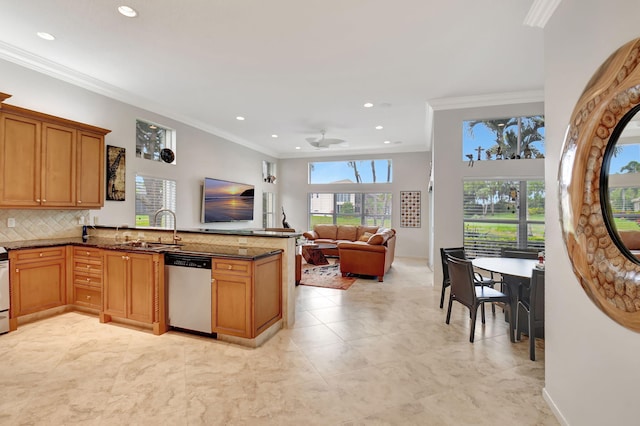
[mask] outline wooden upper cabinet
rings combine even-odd
[[[43,123],[42,157],[41,190],[41,205],[51,207],[72,207],[76,205],[76,133],[75,129],[47,123]]]
[[[77,148],[76,187],[77,205],[84,208],[95,207],[102,207],[104,203],[104,136],[84,131],[78,132]]]
[[[41,170],[39,166],[41,162],[41,122],[36,120],[10,114],[0,114],[0,205],[16,207],[35,207],[40,205],[40,187],[41,183],[40,174]]]
[[[104,138],[109,130],[1,103],[10,95],[0,93],[0,208],[95,208],[104,206]]]

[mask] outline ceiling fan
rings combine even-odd
[[[306,138],[306,141],[312,146],[318,149],[327,149],[333,145],[343,145],[347,142],[343,139],[333,138],[325,138],[325,132],[323,129],[321,132],[321,137],[317,138],[312,137],[310,138]]]

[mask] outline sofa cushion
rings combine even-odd
[[[337,231],[336,240],[356,241],[357,227],[353,225],[341,225],[337,227]]]
[[[318,238],[327,239],[336,239],[337,233],[337,226],[332,224],[319,224],[314,226],[314,230],[318,236]]]
[[[374,234],[369,232],[364,232],[366,233],[362,234],[357,241],[367,242],[371,236],[375,235]]]
[[[355,240],[360,240],[361,237],[366,233],[374,234],[378,231],[379,227],[377,226],[371,226],[361,225],[357,227],[357,232]]]

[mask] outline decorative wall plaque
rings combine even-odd
[[[401,218],[400,227],[417,228],[421,227],[421,191],[400,191],[400,212]]]

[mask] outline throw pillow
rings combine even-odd
[[[383,244],[385,240],[386,240],[382,234],[375,234],[371,236],[367,242],[372,245],[379,245]]]
[[[368,241],[373,234],[369,232],[365,232],[359,239],[359,241],[368,242]]]

